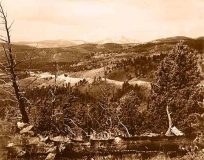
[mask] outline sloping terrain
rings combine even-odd
[[[93,78],[96,76],[104,76],[104,71],[106,72],[106,76],[110,79],[114,80],[121,81],[129,80],[133,78],[136,78],[144,80],[151,81],[155,70],[160,62],[165,56],[178,42],[183,41],[192,48],[196,49],[200,55],[204,53],[204,38],[202,37],[195,39],[190,38],[186,37],[179,36],[177,37],[173,37],[155,40],[147,43],[137,44],[124,44],[110,43],[100,44],[86,43],[78,45],[67,47],[61,47],[55,48],[55,45],[49,48],[42,48],[32,47],[24,45],[13,45],[13,49],[18,63],[17,70],[28,70],[48,72],[55,72],[56,68],[55,62],[57,62],[57,66],[59,71],[70,74],[77,77],[89,77]],[[4,58],[3,49],[1,49],[0,60],[1,62]],[[130,62],[134,59],[134,63]],[[138,58],[142,57],[142,59]]]

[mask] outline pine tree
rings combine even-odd
[[[140,130],[141,125],[143,120],[142,115],[139,111],[139,107],[140,107],[141,100],[138,95],[138,93],[134,91],[131,91],[128,93],[120,99],[120,106],[119,117],[122,123],[126,126],[129,131],[130,134],[133,135],[138,134]]]
[[[151,126],[154,132],[165,132],[168,126],[167,105],[171,116],[173,125],[176,125],[178,128],[187,133],[190,133],[191,129],[190,127],[190,123],[188,120],[188,116],[193,113],[199,112],[198,101],[199,98],[198,93],[198,88],[197,86],[200,81],[200,75],[197,64],[197,57],[198,53],[194,50],[185,45],[181,42],[175,46],[169,54],[161,63],[156,74],[154,83],[152,85],[152,91],[150,99],[149,114]]]

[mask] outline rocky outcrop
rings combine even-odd
[[[14,135],[10,142],[7,146],[7,149],[11,157],[25,157],[43,155],[46,160],[53,160],[57,158],[55,157],[62,156],[69,157],[89,155],[102,154],[107,154],[112,153],[112,154],[125,152],[126,153],[135,151],[136,152],[169,151],[176,151],[180,150],[180,145],[188,145],[192,143],[193,138],[188,138],[183,136],[175,137],[171,136],[171,137],[155,135],[153,136],[146,135],[133,137],[112,137],[108,139],[107,138],[103,139],[93,139],[91,138],[87,141],[70,138],[66,136],[61,135],[55,136],[51,135],[46,137],[38,134],[35,134],[33,130],[34,126],[26,124],[26,125],[22,124],[17,126],[20,130],[19,134]]]

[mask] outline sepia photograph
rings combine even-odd
[[[204,160],[204,0],[0,0],[0,160]]]

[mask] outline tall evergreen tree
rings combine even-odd
[[[181,130],[186,133],[190,133],[191,129],[189,120],[188,116],[193,113],[200,112],[198,105],[198,99],[201,99],[198,95],[198,88],[197,86],[200,81],[200,74],[198,68],[197,61],[197,57],[198,53],[194,50],[185,45],[181,42],[175,46],[169,54],[161,63],[156,74],[154,83],[152,85],[152,91],[150,99],[149,113],[151,128],[156,132],[164,132],[168,129],[168,124],[167,107],[171,116],[173,125],[177,126]]]

